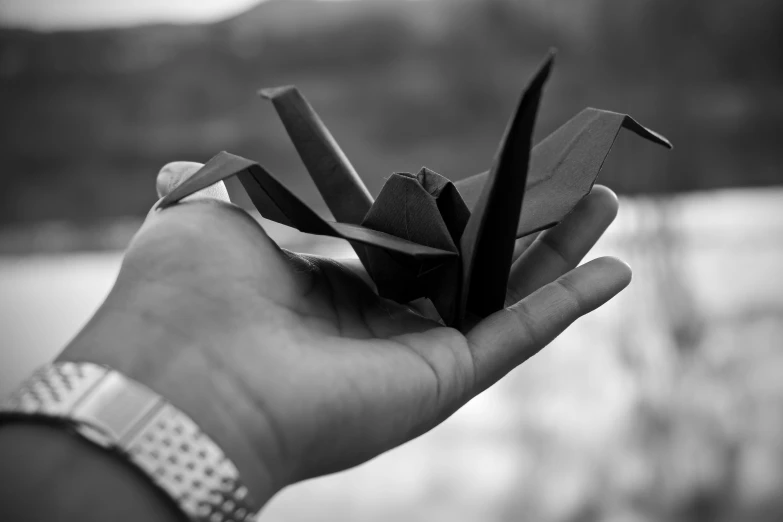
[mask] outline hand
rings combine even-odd
[[[613,258],[601,258],[575,268],[616,216],[618,200],[609,189],[597,185],[561,225],[521,244],[509,278],[507,307],[462,332],[448,328],[408,307],[378,297],[354,268],[327,258],[294,254],[279,248],[247,213],[227,202],[224,188],[216,184],[210,193],[150,214],[129,247],[114,289],[94,318],[65,352],[62,358],[101,361],[149,385],[191,415],[230,454],[244,476],[255,473],[252,482],[268,495],[296,481],[352,467],[432,429],[476,395],[543,348],[579,317],[607,302],[631,281],[629,266]],[[198,164],[178,163],[167,166],[159,176],[159,192],[164,193],[199,168]]]

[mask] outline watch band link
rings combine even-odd
[[[241,483],[238,470],[215,443],[201,431],[192,419],[146,387],[108,368],[90,363],[59,362],[45,366],[34,373],[8,400],[0,409],[0,417],[37,416],[60,419],[87,439],[103,447],[121,452],[177,503],[190,520],[202,522],[241,522],[252,520],[260,508],[251,498],[246,487]]]

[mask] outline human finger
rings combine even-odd
[[[509,276],[507,292],[506,305],[510,306],[577,266],[614,220],[618,211],[618,201],[616,195],[607,187],[596,185],[593,189],[559,225],[543,232],[537,238],[519,257],[513,264]]]
[[[521,301],[490,316],[482,321],[467,334],[472,355],[477,393],[488,387],[512,369],[542,349],[578,318],[596,309],[616,295],[631,282],[631,268],[617,258],[605,257],[596,259],[578,267],[536,291]]]
[[[159,172],[156,179],[156,189],[159,198],[164,197],[196,172],[204,166],[201,163],[182,161],[167,163]],[[230,202],[230,198],[223,182],[219,181],[183,199],[183,201],[189,201],[207,198]]]
[[[512,258],[512,261],[515,261],[530,247],[540,234],[541,233],[533,233],[518,239],[515,242]]]

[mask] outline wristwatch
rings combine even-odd
[[[93,443],[122,455],[151,479],[152,483],[169,495],[191,520],[203,522],[239,522],[253,520],[261,506],[254,502],[246,487],[241,483],[238,470],[217,445],[196,424],[193,420],[150,389],[109,368],[91,363],[59,362],[41,367],[0,408],[0,422],[29,417],[45,418],[68,427]]]

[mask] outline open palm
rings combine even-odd
[[[630,283],[630,269],[618,260],[604,257],[575,268],[617,214],[617,202],[611,190],[598,186],[559,227],[543,233],[530,245],[521,245],[509,279],[507,307],[461,331],[446,327],[414,309],[379,297],[354,265],[325,258],[291,253],[279,248],[247,213],[225,201],[223,187],[211,187],[207,192],[159,212],[152,212],[129,248],[116,285],[98,314],[127,313],[128,307],[142,308],[146,331],[160,329],[169,341],[166,347],[140,347],[134,355],[134,367],[124,369],[133,375],[141,364],[160,372],[200,375],[198,365],[210,369],[208,386],[234,398],[226,407],[226,416],[242,418],[241,429],[270,471],[277,486],[356,465],[431,429],[484,389],[545,346],[577,318],[603,304]],[[198,169],[199,164],[181,163],[168,165],[159,176],[159,192],[166,192]],[[171,399],[181,391],[161,390]],[[195,400],[191,394],[179,397],[183,403]],[[123,361],[111,360],[113,366],[123,366]],[[139,350],[146,354],[139,363]]]

